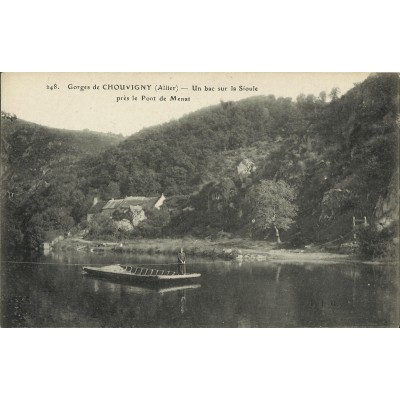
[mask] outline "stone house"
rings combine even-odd
[[[107,201],[100,200],[96,197],[94,197],[93,203],[91,207],[88,212],[87,217],[87,222],[90,223],[94,215],[101,213],[102,209],[107,203]]]
[[[128,196],[123,199],[113,199],[106,201],[102,201],[95,197],[92,206],[87,215],[87,222],[90,223],[94,215],[101,214],[108,216],[116,221],[116,223],[126,230],[130,230],[129,223],[132,227],[139,225],[140,222],[146,219],[146,211],[153,208],[159,210],[166,199],[163,194],[159,197]]]

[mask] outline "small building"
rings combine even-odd
[[[154,208],[159,210],[166,198],[162,193],[160,197],[127,196],[123,199],[113,199],[106,201],[102,201],[95,197],[93,204],[88,213],[87,218],[88,224],[96,214],[101,214],[111,217],[109,218],[121,217],[117,219],[122,219],[123,214],[129,213],[133,216],[132,221],[133,226],[138,225],[141,221],[146,219],[145,211]]]
[[[46,241],[41,244],[41,247],[44,252],[48,252],[52,249],[55,244],[63,240],[64,240],[65,236],[59,232],[55,231],[50,231],[52,232],[46,232],[45,235],[45,239]]]
[[[87,216],[87,222],[90,223],[94,215],[95,215],[101,212],[104,206],[106,205],[107,201],[104,201],[100,200],[96,197],[94,197],[93,203],[91,208],[89,210]]]

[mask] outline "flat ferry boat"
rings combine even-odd
[[[201,277],[200,273],[179,274],[173,271],[154,269],[148,268],[141,266],[130,266],[117,264],[100,267],[96,267],[86,266],[82,267],[83,271],[90,275],[97,277],[126,282],[135,283],[162,284],[181,284],[195,280]]]

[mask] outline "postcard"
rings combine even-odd
[[[399,75],[395,73],[2,73],[1,78],[1,327],[249,328],[292,327],[399,327],[399,317]]]

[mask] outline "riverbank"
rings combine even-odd
[[[214,241],[205,239],[184,238],[174,239],[142,239],[119,242],[110,242],[98,240],[86,240],[80,237],[70,237],[59,243],[55,247],[55,251],[72,250],[97,252],[107,251],[136,254],[175,255],[182,246],[187,256],[206,257],[214,259],[220,259],[240,261],[255,261],[272,260],[275,262],[319,262],[317,263],[330,262],[358,261],[353,254],[340,254],[322,251],[320,249],[311,247],[306,249],[292,250],[278,248],[276,244],[263,241],[257,241],[242,239],[230,239]]]

